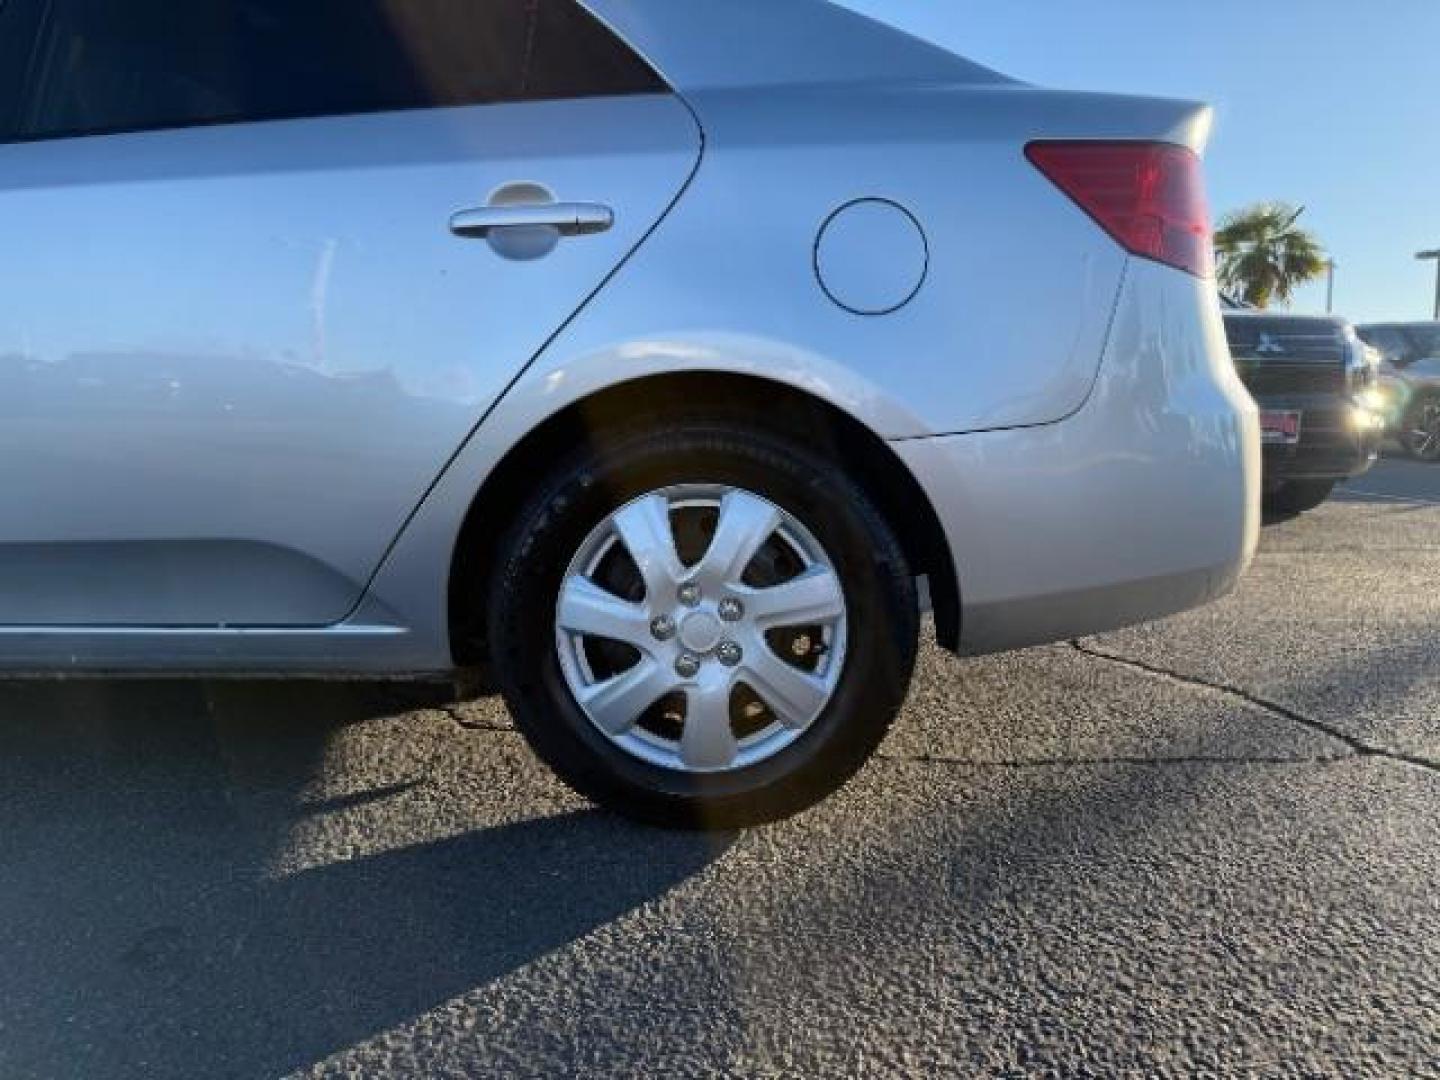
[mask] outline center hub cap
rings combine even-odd
[[[688,650],[695,653],[709,653],[717,647],[723,638],[723,626],[718,617],[710,612],[693,612],[681,621],[679,634],[680,642]]]

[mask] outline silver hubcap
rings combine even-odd
[[[787,748],[821,715],[837,686],[845,661],[846,609],[839,577],[823,548],[799,521],[767,499],[739,489],[715,485],[688,485],[654,492],[622,506],[592,531],[566,569],[556,609],[556,641],[562,672],[577,703],[599,731],[629,754],[662,767],[691,772],[721,772],[753,765]]]

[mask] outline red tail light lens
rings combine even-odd
[[[1034,142],[1025,149],[1028,159],[1128,251],[1204,278],[1214,273],[1211,226],[1199,156],[1187,148],[1170,144],[1142,142],[1075,142]]]

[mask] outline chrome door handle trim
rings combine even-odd
[[[595,203],[570,202],[526,205],[496,206],[459,211],[450,218],[450,230],[457,236],[465,238],[487,238],[496,230],[531,228],[553,228],[566,237],[592,235],[608,231],[614,225],[614,213],[610,207]]]

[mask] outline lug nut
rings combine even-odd
[[[676,660],[675,667],[676,673],[681,677],[687,679],[695,677],[700,672],[701,662],[699,658],[691,654],[685,653]]]
[[[676,625],[673,619],[667,614],[654,618],[649,626],[653,637],[661,641],[667,641],[676,634]]]
[[[718,613],[721,619],[727,622],[738,622],[744,615],[744,609],[740,601],[733,599],[725,599],[718,606]]]
[[[692,582],[680,586],[678,593],[679,601],[687,607],[694,607],[698,605],[703,597],[699,586]]]
[[[739,664],[743,658],[743,651],[739,645],[731,641],[723,641],[717,649],[716,655],[722,664],[729,667],[733,667]]]

